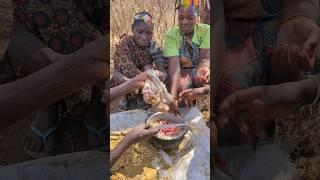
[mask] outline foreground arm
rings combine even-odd
[[[135,89],[139,88],[143,88],[144,84],[144,82],[147,78],[147,74],[148,73],[144,72],[142,73],[118,86],[114,87],[110,89],[110,102],[111,102],[129,93],[134,91]],[[105,94],[107,94],[107,90],[105,90]]]
[[[156,128],[151,128],[150,126],[146,124],[142,124],[134,128],[130,131],[129,132],[115,148],[111,151],[110,156],[110,164],[112,167],[117,160],[131,145],[136,143],[142,140],[147,140],[153,135],[155,134],[160,130]]]
[[[248,136],[265,134],[260,130],[264,130],[264,124],[267,124],[272,118],[279,117],[285,117],[298,111],[302,106],[313,103],[314,100],[317,94],[317,81],[319,81],[319,75],[317,80],[312,78],[299,81],[270,86],[262,86],[249,88],[244,90],[238,91],[226,98],[220,107],[220,113],[221,117],[229,117],[227,118],[220,118],[218,124],[222,129],[225,123],[226,125],[228,119],[234,119],[242,132]]]
[[[197,73],[195,79],[195,86],[197,87],[201,87],[204,85],[209,83],[210,69],[210,49],[200,49],[200,60],[199,64],[197,68]]]
[[[187,89],[183,91],[179,94],[179,100],[180,102],[184,102],[188,107],[190,107],[196,99],[207,94],[209,94],[210,90],[210,86],[206,86],[204,87],[189,89]]]
[[[56,62],[25,78],[6,84],[0,86],[0,104],[1,124],[0,129],[4,128],[17,121],[20,119],[32,114],[43,107],[47,106],[68,95],[75,91],[77,89],[85,85],[96,81],[106,79],[106,57],[107,39],[103,37],[103,39],[95,41],[89,44],[71,55],[64,56],[64,60]]]
[[[168,68],[169,76],[170,92],[171,94],[174,99],[173,103],[171,104],[170,111],[176,114],[178,113],[178,103],[177,98],[178,94],[178,90],[180,75],[180,60],[178,56],[174,57],[170,57],[168,60]]]

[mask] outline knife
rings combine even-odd
[[[186,123],[181,123],[179,124],[174,124],[160,125],[157,127],[160,129],[171,128],[173,128],[186,126],[190,125]]]

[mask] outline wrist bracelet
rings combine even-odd
[[[306,75],[304,79],[314,79],[316,81],[317,85],[317,93],[315,98],[313,102],[312,101],[312,105],[318,104],[316,103],[319,101],[320,95],[320,82],[318,78],[314,75]]]

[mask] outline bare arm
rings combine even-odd
[[[114,87],[110,89],[110,102],[111,102],[133,91],[137,88],[139,87],[137,81],[134,80],[136,79],[131,79],[122,84],[118,86]]]
[[[157,133],[160,130],[157,128],[151,128],[151,126],[147,124],[142,124],[135,127],[131,130],[129,132],[115,148],[111,151],[110,156],[110,165],[112,166],[117,160],[131,145],[143,140],[145,141],[147,140]]]
[[[198,68],[202,67],[206,67],[210,69],[210,49],[200,49],[200,61],[199,66]]]
[[[154,68],[153,64],[147,64],[145,65],[144,66],[144,71],[150,70],[154,70]]]
[[[25,24],[16,19],[15,19],[13,23],[12,30],[10,38],[10,43],[8,47],[8,52],[10,59],[14,66],[18,66],[22,68],[23,73],[30,74],[39,70],[49,65],[57,60],[61,59],[61,55],[48,48],[46,44],[39,38],[34,35]],[[102,34],[97,33],[96,36],[97,39],[103,38]]]
[[[132,140],[130,140],[128,136],[125,136],[123,140],[121,140],[121,141],[110,153],[110,162],[111,168],[114,164],[118,159],[132,144]]]
[[[200,60],[207,59],[207,60],[210,59],[210,49],[200,49]]]
[[[114,69],[113,72],[113,76],[112,77],[115,81],[116,82],[121,84],[129,80],[129,78],[128,78],[119,72],[118,70]]]
[[[56,62],[25,78],[6,84],[0,86],[0,104],[1,124],[0,129],[4,128],[17,121],[20,119],[32,114],[39,109],[49,105],[70,94],[75,90],[85,85],[98,80],[102,80],[106,78],[106,58],[107,38],[98,40],[91,43],[72,54],[64,57],[65,59]]]
[[[132,92],[138,88],[142,88],[144,87],[144,83],[145,81],[148,77],[147,72],[144,72],[140,74],[131,79],[120,85],[110,89],[110,102],[114,101],[114,100],[131,92]],[[107,92],[107,90],[105,90],[105,95]],[[105,98],[107,98],[106,96]]]
[[[170,91],[172,96],[175,97],[177,97],[178,89],[178,84],[180,77],[180,60],[178,56],[174,56],[176,57],[170,57],[168,61],[169,80],[170,86],[171,91]]]

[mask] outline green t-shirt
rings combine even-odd
[[[181,31],[179,27],[172,27],[165,35],[164,52],[164,56],[167,57],[179,56],[179,52],[180,46],[182,40],[182,36]],[[192,38],[192,42],[196,44],[201,48],[199,49],[210,49],[210,25],[204,24],[196,24],[194,28],[194,33]]]

